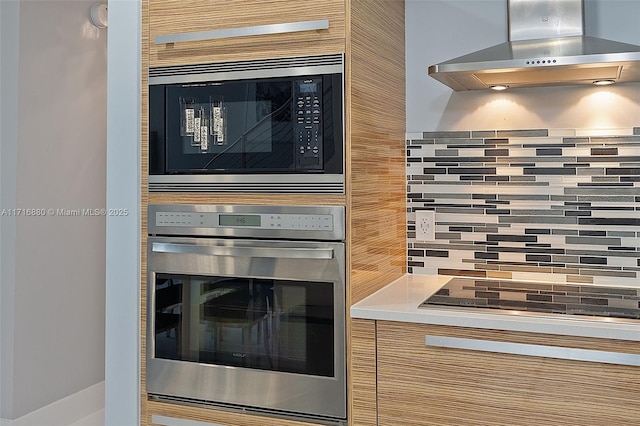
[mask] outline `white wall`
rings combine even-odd
[[[139,210],[140,184],[139,175],[140,153],[140,66],[141,0],[109,0],[109,7],[107,162],[107,207],[118,209],[128,209],[130,215],[120,217],[116,216],[107,218],[106,369],[105,392],[105,425],[110,426],[134,425],[138,423],[139,381],[139,294],[140,272]]]
[[[503,42],[508,40],[506,0],[406,0],[407,125],[407,132],[446,130],[548,128],[630,128],[640,123],[640,83],[603,87],[561,87],[520,89],[499,93],[488,91],[455,92],[427,75],[428,66]],[[586,0],[585,5],[585,34],[633,44],[640,44],[640,1],[618,0]]]
[[[47,214],[34,216],[21,215],[15,218],[15,246],[6,247],[15,254],[15,280],[5,285],[13,285],[13,333],[10,343],[13,357],[10,404],[2,410],[1,417],[16,418],[96,384],[104,380],[105,216],[63,216],[48,209],[97,209],[105,207],[106,176],[106,32],[91,25],[88,19],[91,0],[61,1],[31,1],[10,2],[19,5],[19,33],[14,42],[18,43],[17,120],[16,177],[10,183],[15,191],[15,208],[42,209]]]
[[[19,2],[0,2],[0,208],[15,208],[15,184],[16,172],[17,138],[18,62]],[[0,214],[0,418],[11,415],[13,404],[13,351],[15,284],[15,217]]]

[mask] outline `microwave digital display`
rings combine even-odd
[[[300,83],[299,88],[300,88],[300,92],[303,93],[315,92],[319,89],[317,89],[317,84],[311,83]]]

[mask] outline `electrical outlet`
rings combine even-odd
[[[421,210],[415,212],[416,220],[416,240],[421,241],[435,241],[435,211],[427,211]]]

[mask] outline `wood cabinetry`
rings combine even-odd
[[[149,54],[151,67],[159,66],[192,64],[273,57],[276,50],[281,57],[315,54],[343,52],[345,48],[345,2],[341,0],[314,1],[310,0],[226,0],[222,1],[206,0],[149,0]],[[156,44],[156,37],[169,35],[236,30],[243,28],[269,25],[311,21],[326,20],[330,23],[327,29],[274,34],[216,38],[193,41]]]
[[[232,411],[216,410],[204,408],[184,406],[159,402],[148,402],[147,417],[140,424],[152,426],[178,425],[191,426],[203,426],[207,425],[216,426],[233,426],[237,425],[248,426],[314,426],[314,423],[290,420],[276,417],[268,417],[257,414],[238,414]]]
[[[346,284],[346,308],[406,273],[405,97],[404,0],[142,0],[142,33],[141,238],[141,425],[151,424],[153,415],[228,425],[299,425],[306,424],[253,415],[150,401],[145,392],[146,304],[146,212],[149,203],[304,205],[341,205],[346,207]],[[153,67],[325,54],[345,54],[345,194],[262,194],[148,193],[148,69]],[[352,323],[347,314],[348,424],[353,425],[375,425],[375,359],[369,351],[376,338],[372,328]],[[320,30],[159,44],[154,44],[157,36],[238,28],[315,20],[329,20],[329,28]],[[353,348],[351,334],[371,337],[364,347]]]
[[[530,345],[577,348],[618,353],[640,354],[640,343],[636,342],[462,328],[378,321],[376,325],[377,335],[377,367],[378,425],[405,425],[505,425],[586,425],[595,426],[636,424],[640,416],[640,367],[522,355],[502,354],[472,350],[425,346],[425,335],[440,336],[496,342],[512,342]]]

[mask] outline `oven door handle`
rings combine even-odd
[[[152,251],[158,253],[198,254],[205,255],[221,256],[244,257],[273,258],[290,258],[313,259],[334,259],[334,251],[330,248],[291,248],[269,247],[241,247],[211,246],[177,243],[170,243],[152,242]]]

